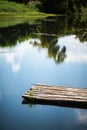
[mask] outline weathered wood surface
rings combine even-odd
[[[58,105],[56,104],[62,105],[60,104],[64,105],[63,104],[69,105],[73,107],[74,105],[78,105],[76,106],[80,105],[80,107],[86,107],[87,109],[87,90],[85,87],[84,89],[78,88],[67,87],[59,86],[51,86],[45,85],[35,84],[37,85],[33,85],[30,89],[29,92],[24,93],[22,96],[24,99],[28,99],[28,101],[31,101],[35,103],[45,104],[49,104]]]

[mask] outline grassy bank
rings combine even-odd
[[[45,17],[54,15],[52,14],[48,14],[40,12],[38,7],[36,6],[40,6],[40,3],[38,2],[33,2],[32,4],[32,2],[27,5],[21,4],[20,4],[13,2],[4,1],[2,0],[3,1],[0,0],[0,16],[16,17]]]
[[[37,17],[35,18],[39,17],[43,18],[42,17],[52,16],[55,14],[50,14],[42,13],[39,9],[38,7],[40,7],[40,2],[31,2],[28,4],[27,5],[23,4],[19,4],[14,2],[10,2],[6,0],[0,0],[0,16],[4,16],[8,17],[6,16],[11,17],[35,17],[33,18]],[[82,7],[82,14],[87,14],[87,9]]]

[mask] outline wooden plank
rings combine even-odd
[[[30,101],[31,99],[33,103],[34,102],[35,104],[35,100],[37,104],[37,102],[41,102],[42,105],[44,101],[45,104],[47,101],[47,104],[56,104],[54,105],[61,103],[65,104],[66,102],[67,106],[69,104],[73,106],[76,104],[81,106],[83,107],[87,107],[87,89],[85,88],[74,88],[70,87],[58,86],[50,86],[46,85],[36,84],[37,85],[33,85],[28,92],[24,93],[22,96],[24,99]]]

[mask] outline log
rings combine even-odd
[[[52,86],[46,85],[36,84],[32,86],[28,92],[25,92],[22,96],[24,99],[23,104],[29,104],[27,103],[37,104],[52,105],[64,106],[71,107],[86,108],[87,108],[87,88],[75,88],[71,87],[57,86]]]

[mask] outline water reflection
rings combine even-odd
[[[0,57],[4,57],[3,58],[5,57],[7,63],[11,64],[13,72],[18,72],[16,71],[20,70],[21,61],[23,54],[24,49],[23,49],[21,45],[21,49],[20,51],[20,46],[19,48],[18,46],[13,49],[16,51],[14,51],[11,49],[9,53],[9,48],[1,49],[0,48],[1,55],[0,53]]]
[[[26,41],[22,43],[21,41],[21,45],[18,41],[17,43],[17,47],[16,45],[13,49],[11,47],[11,50],[8,46],[8,48],[0,48],[0,53],[1,51],[0,56],[1,57],[5,58],[7,63],[11,64],[13,72],[15,72],[15,73],[19,71],[21,67],[21,64],[23,56],[29,47],[28,43],[29,44],[30,41],[31,43],[31,39],[28,39],[30,40],[26,40]],[[34,40],[35,39],[32,39],[32,43]]]
[[[86,35],[87,28],[86,26],[87,22],[82,20],[80,18],[70,18],[62,17],[50,18],[50,17],[42,20],[38,20],[34,22],[27,22],[20,24],[15,24],[15,26],[9,26],[0,26],[0,84],[0,106],[1,104],[0,111],[1,120],[0,129],[5,130],[10,129],[8,130],[22,129],[20,130],[30,129],[34,130],[36,129],[41,130],[41,128],[45,129],[55,130],[59,129],[64,130],[64,129],[81,130],[86,130],[87,128],[86,123],[83,122],[83,127],[79,127],[82,125],[80,121],[79,121],[77,117],[80,119],[83,113],[78,114],[74,113],[74,108],[70,108],[55,107],[36,105],[32,109],[24,105],[21,104],[22,100],[21,95],[27,90],[28,90],[32,83],[38,83],[54,85],[78,87],[87,87],[87,39]],[[57,65],[54,63],[63,63]],[[85,121],[87,119],[84,117]]]
[[[85,43],[83,42],[87,41],[87,34],[86,36],[87,31],[86,29],[87,23],[86,21],[82,21],[80,16],[78,17],[74,17],[76,18],[70,17],[69,18],[63,17],[50,17],[46,19],[42,20],[38,20],[37,24],[32,24],[28,23],[20,24],[14,26],[6,27],[1,27],[0,30],[0,46],[3,47],[11,47],[11,48],[16,46],[18,44],[16,43],[21,43],[21,42],[26,40],[32,39],[32,42],[29,43],[33,45],[34,46],[39,48],[43,48],[47,49],[48,55],[48,57],[53,58],[55,62],[56,63],[60,63],[67,59],[67,45],[68,47],[70,43],[67,43],[66,44],[64,40],[61,39],[66,39],[67,42],[70,40],[73,41],[74,49],[76,49],[74,42],[76,37],[78,43]],[[72,51],[69,55],[68,60],[71,59],[74,61],[73,56],[72,58],[73,53]],[[77,55],[77,59],[80,60],[81,60],[81,55],[79,55],[79,58]],[[73,36],[71,39],[69,37],[72,33],[74,37],[75,35],[75,39]],[[33,39],[38,39],[38,41],[33,41]],[[84,54],[84,60],[86,60],[86,56]],[[66,36],[67,34],[67,37],[65,38],[62,37]],[[62,42],[61,44],[60,42],[61,40]],[[76,46],[78,46],[77,44]],[[62,47],[61,45],[62,44]],[[82,58],[83,60],[83,57]]]
[[[75,110],[76,116],[79,123],[82,123],[87,125],[87,110]]]
[[[47,49],[48,56],[49,58],[53,58],[56,64],[57,63],[63,62],[66,57],[66,48],[64,45],[60,50],[60,45],[57,45],[57,40],[55,41],[56,40],[51,40],[48,42],[49,41],[43,42],[43,39],[40,44],[37,42],[33,42],[33,46],[38,47],[40,50],[42,48]],[[41,39],[42,38],[38,39],[41,40]],[[32,42],[31,41],[31,43],[32,43]]]
[[[77,40],[75,35],[69,35],[71,36],[66,36],[59,38],[57,42],[56,41],[56,46],[54,43],[52,47],[50,43],[48,49],[47,46],[43,48],[42,45],[43,45],[40,39],[32,38],[29,39],[24,41],[25,42],[17,42],[17,45],[14,47],[10,49],[8,46],[8,48],[4,47],[6,48],[0,48],[0,57],[5,57],[7,63],[11,64],[13,72],[17,73],[20,69],[23,57],[25,54],[30,52],[33,51],[33,47],[37,48],[40,53],[41,53],[40,51],[44,52],[45,53],[44,56],[48,58],[49,56],[49,58],[53,58],[57,64],[58,63],[59,63],[65,60],[66,63],[87,63],[87,42],[81,43],[83,42],[80,42],[78,38]]]
[[[63,46],[66,46],[67,50],[66,52],[67,58],[66,57],[65,62],[72,63],[87,63],[87,42],[80,42],[80,41],[77,37],[76,39],[76,35],[69,35],[71,36],[66,36],[59,38],[58,45],[60,45],[61,49]]]
[[[2,96],[2,92],[0,90],[0,102],[1,104]]]

